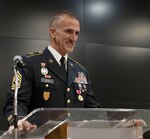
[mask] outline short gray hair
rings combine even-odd
[[[49,27],[55,27],[56,22],[60,20],[61,17],[65,15],[74,19],[78,21],[79,21],[71,12],[64,10],[60,10],[62,11],[59,11],[53,14],[50,20]]]

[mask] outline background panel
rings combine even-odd
[[[147,0],[138,1],[136,0],[84,0],[85,22],[85,42],[88,43],[97,43],[111,45],[125,46],[129,46],[134,47],[132,46],[141,47],[149,47],[150,41],[149,37],[150,35],[150,2]]]
[[[68,0],[62,0],[64,1],[57,0],[53,0],[51,1],[47,0],[41,1],[43,0],[35,0],[31,1],[27,0],[12,0],[14,1],[9,0],[3,1],[5,0],[0,0],[0,20],[1,18],[0,27],[0,36],[25,38],[29,39],[33,38],[31,39],[49,40],[48,29],[49,22],[51,15],[55,12],[59,10],[68,10],[74,13],[77,17],[81,19],[81,25],[82,27],[83,11],[83,1],[81,0],[72,1]]]
[[[133,108],[150,108],[150,103],[149,96],[150,84],[149,86],[150,80],[150,49],[148,48],[142,48],[119,46],[111,46],[96,44],[86,44],[86,60],[87,68],[89,69],[94,86],[94,91],[99,99],[100,103],[102,107],[106,107]]]

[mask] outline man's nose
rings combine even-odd
[[[78,37],[79,36],[75,34],[77,33],[72,33],[71,36],[71,40],[76,41]]]

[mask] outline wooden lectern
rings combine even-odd
[[[52,132],[45,136],[45,139],[67,139],[67,131],[68,123],[66,122],[61,125],[55,128]]]

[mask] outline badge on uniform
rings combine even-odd
[[[44,91],[43,93],[43,97],[46,102],[48,100],[50,96],[50,92]]]
[[[17,71],[18,83],[18,90],[21,86],[22,80],[22,76],[19,71]],[[11,89],[14,90],[16,89],[15,79],[16,80],[15,76],[14,75],[12,82]]]
[[[46,67],[42,67],[41,70],[41,72],[43,75],[47,75],[48,73],[48,69]]]
[[[41,67],[45,67],[46,65],[46,63],[41,63]]]
[[[48,73],[48,69],[44,66],[46,66],[46,63],[41,63],[41,68],[42,66],[41,71],[42,75],[46,76]]]
[[[86,77],[83,72],[78,72],[78,76],[75,78],[75,82],[79,84],[87,84],[87,80]]]
[[[79,101],[83,101],[83,96],[82,95],[78,95],[78,97]]]
[[[81,96],[82,92],[81,90],[76,90],[76,91],[78,95],[78,99],[79,101],[83,101],[83,98],[82,94]]]
[[[41,82],[46,83],[54,84],[54,79],[51,79],[41,78]]]
[[[53,63],[54,62],[53,59],[49,59],[49,63]]]

